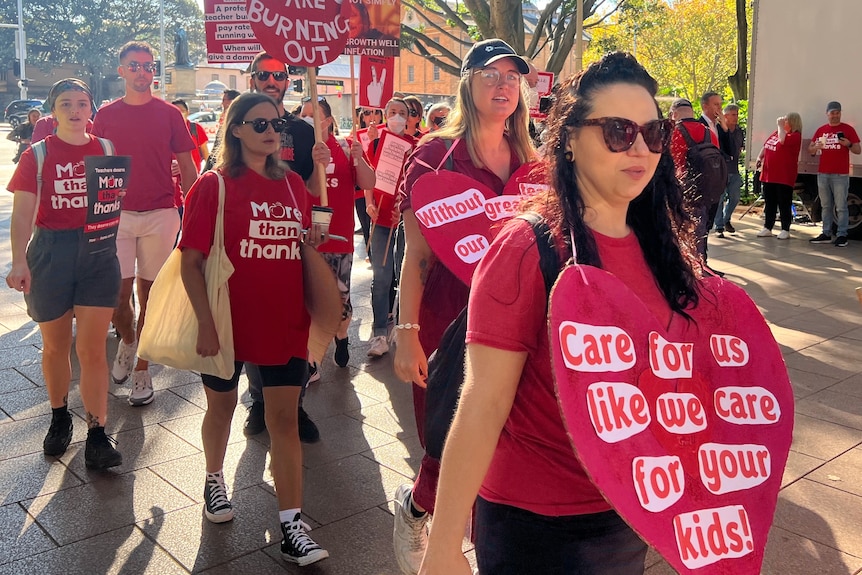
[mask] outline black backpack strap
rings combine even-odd
[[[444,167],[447,171],[454,171],[454,161],[451,153],[447,155]],[[451,149],[456,140],[446,139],[444,141],[446,146],[447,152]]]
[[[539,261],[540,269],[542,273],[547,293],[550,294],[552,288],[559,274],[560,268],[560,261],[551,230],[544,217],[534,212],[527,212],[517,216],[530,223],[537,240],[537,248],[539,252]]]
[[[689,149],[697,144],[693,139],[688,130],[685,126],[685,122],[681,121],[678,124],[680,131],[684,138]]]

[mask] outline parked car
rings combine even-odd
[[[209,139],[213,139],[218,128],[218,120],[220,114],[214,111],[201,111],[189,115],[188,120],[197,123],[203,127],[207,133]]]
[[[7,105],[4,112],[4,121],[8,122],[14,128],[20,124],[22,118],[26,119],[27,113],[30,110],[34,108],[41,108],[43,104],[43,101],[38,99],[27,99],[25,100],[14,100]]]

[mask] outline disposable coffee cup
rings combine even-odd
[[[328,228],[329,224],[330,225],[333,213],[333,208],[322,206],[312,206],[312,223]]]

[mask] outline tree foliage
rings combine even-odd
[[[629,0],[623,8],[609,19],[606,25],[593,29],[593,41],[585,58],[591,60],[610,50],[621,49],[635,52],[638,58],[657,79],[662,93],[696,99],[707,91],[714,90],[727,96],[731,95],[729,80],[732,74],[739,80],[732,90],[735,99],[743,99],[746,94],[741,89],[746,83],[747,69],[747,22],[752,17],[743,0]],[[737,4],[743,9],[740,25],[746,25],[739,33],[742,37],[741,56],[737,58]]]
[[[160,40],[159,0],[28,0],[24,5],[24,24],[28,41],[27,65],[47,68],[59,64],[76,64],[81,77],[93,86],[97,101],[101,98],[102,80],[116,77],[118,48],[130,40],[148,41],[158,52]],[[205,44],[202,14],[196,0],[171,0],[164,2],[166,54],[162,55],[163,64],[174,62],[174,33],[179,28],[186,29],[191,59],[204,60]],[[15,9],[4,9],[1,14],[4,19],[13,17],[7,13]]]
[[[462,47],[462,54],[476,41],[487,38],[501,38],[512,46],[517,53],[534,59],[546,47],[551,53],[546,69],[557,74],[573,51],[576,25],[576,0],[549,0],[545,7],[537,12],[535,32],[527,43],[522,0],[463,0],[454,6],[441,0],[403,0],[403,6],[415,11],[419,24],[415,26],[402,25],[402,47],[422,56],[450,74],[459,75],[461,61],[460,56],[432,39],[432,35],[446,37]],[[585,30],[600,25],[612,14],[631,0],[584,0]],[[438,24],[438,19],[445,21],[444,25]]]

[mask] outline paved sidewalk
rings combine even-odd
[[[206,403],[197,375],[153,366],[156,399],[149,407],[133,408],[126,403],[127,386],[110,387],[108,431],[117,438],[126,463],[111,473],[90,473],[84,468],[82,450],[86,432],[76,381],[69,398],[75,421],[74,440],[61,459],[43,457],[40,447],[51,416],[40,368],[39,331],[26,315],[20,293],[0,288],[0,575],[27,573],[293,573],[363,575],[398,575],[391,547],[392,497],[398,484],[411,480],[421,458],[409,387],[394,378],[390,356],[368,362],[365,353],[371,330],[369,299],[370,271],[360,257],[354,264],[355,319],[351,331],[351,359],[348,368],[338,368],[329,357],[322,366],[322,379],[308,390],[305,407],[321,429],[322,442],[304,447],[305,489],[303,511],[317,541],[331,552],[331,558],[304,569],[285,564],[278,553],[279,533],[265,434],[248,440],[242,434],[245,406],[237,407],[225,468],[237,514],[233,523],[211,525],[202,515],[204,461],[199,430]],[[723,240],[711,238],[711,263],[755,298],[784,351],[796,395],[796,430],[763,572],[769,574],[861,574],[862,568],[862,368],[858,360],[862,337],[862,310],[853,289],[862,283],[862,243],[853,242],[845,249],[807,244],[818,229],[794,225],[792,241],[754,238],[763,223],[755,214],[737,223],[738,233]],[[8,237],[12,194],[0,195],[0,271],[5,278],[10,264]],[[0,185],[4,189],[12,170],[5,124],[0,130]],[[661,559],[650,553],[648,575],[673,573]],[[107,339],[108,357],[113,358],[117,340]],[[243,379],[241,400],[248,402]]]

